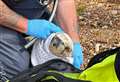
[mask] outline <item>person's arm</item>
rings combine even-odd
[[[0,25],[2,25],[8,27],[9,27],[18,31],[23,32],[25,33],[27,30],[25,27],[27,26],[22,26],[22,24],[26,25],[28,24],[23,24],[28,22],[26,21],[25,23],[26,18],[25,18],[20,15],[19,15],[6,6],[6,4],[1,0],[0,1]],[[19,25],[18,20],[19,22],[19,18],[21,21],[21,25]],[[22,23],[22,21],[23,21],[23,22]]]
[[[80,67],[83,63],[83,58],[82,49],[79,42],[79,36],[77,30],[78,32],[77,14],[76,16],[75,4],[74,0],[59,0],[57,12],[56,16],[58,21],[58,22],[65,32],[68,33],[68,34],[72,39],[74,43],[73,54],[73,64],[75,67],[79,69]]]
[[[77,30],[78,32],[78,26],[76,13],[74,0],[59,0],[57,12],[56,16],[58,21],[60,25],[64,30],[65,32],[69,34],[69,35],[73,40],[75,42],[79,42],[79,38],[78,34]]]
[[[12,29],[16,30],[20,32],[25,33],[29,35],[31,35],[38,38],[46,39],[51,33],[56,32],[63,32],[60,28],[52,23],[48,22],[47,20],[43,20],[37,19],[30,20],[26,18],[25,18],[22,16],[16,13],[9,8],[7,6],[2,0],[0,0],[0,25],[2,25]]]

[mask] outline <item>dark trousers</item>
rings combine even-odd
[[[19,73],[29,68],[29,62],[30,64],[29,60],[30,60],[29,54],[25,48],[24,47],[25,40],[24,39],[21,35],[21,34],[16,32],[16,31],[8,29],[8,28],[1,26],[0,27],[0,79],[4,79],[4,77],[11,78],[14,76],[15,76]]]
[[[24,47],[25,41],[21,34],[22,33],[19,33],[6,27],[0,26],[0,79],[4,80],[6,78],[12,78],[17,75],[21,72],[29,68],[30,62],[30,56],[28,52]],[[44,8],[36,1],[40,1],[38,0],[22,0],[24,1],[19,3],[13,2],[16,0],[3,0],[6,4],[7,5],[13,10],[21,15],[22,15],[28,18],[29,19],[33,19],[40,18],[41,13]]]

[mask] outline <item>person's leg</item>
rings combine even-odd
[[[15,31],[8,29],[4,27],[0,26],[0,79],[3,79],[4,77],[4,76],[8,78],[12,78],[21,72],[29,68],[29,63],[30,57],[29,59],[29,54],[25,48],[24,47],[24,40],[20,34],[21,33],[18,33]]]

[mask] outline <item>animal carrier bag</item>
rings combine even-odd
[[[116,48],[116,49],[107,50],[107,51],[100,53],[93,57],[89,63],[88,64],[87,68],[84,70],[80,70],[75,68],[70,64],[66,62],[59,59],[57,59],[51,60],[41,65],[36,66],[26,71],[15,77],[11,80],[8,81],[11,82],[120,82],[120,48]]]

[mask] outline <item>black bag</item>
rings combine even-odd
[[[51,79],[42,81],[42,79],[43,79],[48,76],[52,76],[56,78],[59,82],[90,82],[88,81],[77,80],[69,78],[68,78],[58,73],[54,72],[49,72],[47,71],[52,70],[62,72],[78,73],[81,73],[81,70],[77,69],[72,65],[66,62],[59,59],[53,59],[55,60],[51,60],[41,65],[36,66],[20,74],[19,76],[15,77],[9,82],[58,82],[54,79]]]
[[[77,69],[72,65],[68,63],[58,59],[55,59],[47,62],[41,65],[36,66],[22,73],[18,76],[14,77],[10,82],[103,82],[119,82],[120,80],[120,48],[118,48],[114,49],[108,50],[97,55],[92,58],[88,65],[86,69],[82,71],[78,69]],[[114,75],[115,79],[113,80],[110,79],[113,78]],[[79,77],[81,74],[83,78],[81,78]],[[87,77],[91,77],[92,78],[87,78]],[[64,73],[68,73],[67,75]],[[98,78],[97,81],[96,80],[96,78]],[[109,67],[109,68],[107,67],[108,65]],[[113,69],[108,69],[111,68]],[[102,72],[101,70],[102,68]],[[94,70],[94,74],[93,72]],[[104,68],[106,69],[103,69]],[[106,73],[108,74],[105,74]],[[112,73],[114,74],[111,74]],[[98,75],[99,74],[101,75]]]

